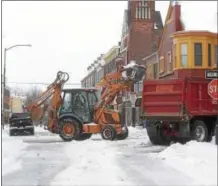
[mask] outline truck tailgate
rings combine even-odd
[[[143,85],[142,104],[142,108],[144,112],[144,115],[149,117],[150,116],[182,116],[182,105],[184,104],[183,95],[184,84],[182,81],[175,79],[168,79],[164,80],[145,80]]]

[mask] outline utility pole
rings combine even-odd
[[[7,51],[17,47],[30,47],[33,45],[27,44],[18,44],[7,48],[4,48],[4,63],[2,77],[2,86],[3,84],[2,91],[3,89],[2,94],[2,114],[1,112],[2,120],[2,127],[4,130],[5,119],[5,115],[4,100],[5,94],[4,90],[5,92],[6,82],[6,57]]]

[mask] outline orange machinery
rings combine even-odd
[[[99,100],[97,97],[97,89],[86,89],[82,88],[62,89],[64,84],[68,81],[69,75],[65,72],[59,71],[55,80],[39,98],[32,104],[28,106],[28,111],[32,112],[36,108],[44,104],[46,100],[51,99],[47,129],[53,133],[57,133],[64,141],[83,140],[90,138],[92,134],[101,133],[103,139],[108,140],[118,139],[119,140],[128,138],[128,129],[123,121],[121,121],[122,113],[108,107],[116,97],[119,92],[123,90],[128,89],[136,82],[141,81],[145,75],[145,68],[141,66],[132,63],[126,66],[123,66],[116,72],[109,73],[101,82],[98,86],[104,87],[104,91]]]
[[[105,88],[101,95],[100,100],[96,101],[96,104],[92,105],[89,112],[91,115],[89,121],[84,121],[80,119],[77,115],[69,114],[62,117],[60,112],[59,119],[59,134],[63,140],[67,141],[76,140],[81,140],[88,139],[93,134],[101,133],[102,138],[106,140],[116,140],[114,139],[122,140],[128,138],[128,129],[125,123],[121,121],[122,113],[118,112],[117,110],[111,109],[110,105],[116,97],[119,92],[123,90],[128,89],[135,83],[142,80],[145,75],[145,67],[141,66],[132,63],[126,66],[123,66],[116,72],[109,73],[99,84],[98,86]],[[94,95],[95,89],[87,89],[85,90],[78,90],[77,94],[81,94],[86,95],[81,92],[85,91],[88,92],[87,97],[91,91]],[[84,114],[82,110],[79,114],[85,115],[85,108],[84,110]],[[81,104],[83,105],[79,107],[81,108],[86,104]],[[72,102],[73,106],[77,103]],[[87,105],[91,105],[88,101]]]

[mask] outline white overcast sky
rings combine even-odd
[[[7,70],[6,75],[9,82],[52,82],[58,70],[67,71],[70,75],[69,83],[80,83],[80,81],[87,73],[87,67],[102,53],[106,53],[112,46],[117,44],[121,38],[121,33],[124,9],[127,8],[127,2],[123,1],[85,1],[55,1],[51,2],[35,1],[25,1],[21,2],[11,1],[2,1],[2,27],[3,41],[2,39],[3,48],[16,44],[31,44],[33,48],[28,48],[24,47],[16,48],[7,52]],[[217,1],[194,1],[186,2],[188,1],[179,3],[182,5],[182,18],[188,30],[199,29],[217,32]],[[169,1],[156,1],[156,9],[161,11],[163,21],[165,21]]]

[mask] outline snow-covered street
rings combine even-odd
[[[130,135],[128,139],[123,141],[103,141],[99,135],[94,135],[91,139],[84,141],[73,141],[69,143],[62,142],[59,136],[51,134],[42,128],[36,127],[36,132],[35,136],[29,136],[9,137],[7,128],[3,130],[2,137],[3,141],[2,146],[3,155],[2,159],[3,165],[3,186],[23,185],[34,186],[67,186],[75,185],[79,186],[96,185],[118,185],[122,186],[131,185],[194,185],[217,185],[217,147],[214,142],[210,143],[199,143],[192,141],[184,145],[178,144],[174,144],[169,147],[157,146],[151,146],[145,129],[140,129],[130,128]]]

